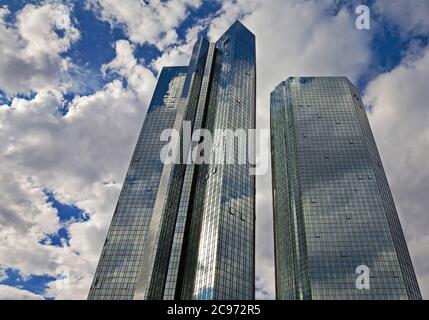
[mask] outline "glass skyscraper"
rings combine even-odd
[[[277,299],[421,299],[421,295],[388,183],[360,95],[351,82],[346,77],[292,77],[280,83],[271,94],[271,136],[276,285]],[[364,281],[367,286],[360,286]]]
[[[118,201],[89,294],[88,299],[254,299],[255,177],[249,174],[251,161],[241,164],[194,163],[187,161],[186,152],[181,153],[180,163],[167,164],[161,161],[161,151],[167,142],[161,140],[161,133],[166,129],[176,129],[182,139],[190,130],[207,129],[213,132],[217,129],[255,129],[256,81],[255,52],[255,36],[237,20],[214,44],[200,37],[194,46],[189,66],[165,67],[161,71]],[[189,147],[181,138],[181,149],[193,148],[199,142],[191,142]],[[248,151],[237,147],[238,156]]]

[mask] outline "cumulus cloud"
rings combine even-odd
[[[426,1],[417,1],[395,0],[386,1],[382,0],[377,0],[372,7],[376,13],[381,15],[387,22],[397,28],[402,36],[416,35],[429,32],[429,22],[427,18],[429,13],[429,3]]]
[[[155,69],[158,72],[160,72],[163,66],[188,65],[192,51],[193,46],[197,40],[199,34],[204,28],[208,26],[209,21],[204,20],[186,30],[186,38],[182,41],[167,48],[163,53],[163,54],[151,62],[151,67]]]
[[[12,287],[3,285],[0,285],[0,300],[44,300],[43,296],[38,295],[28,291],[17,288]]]
[[[146,105],[149,103],[148,99],[151,95],[155,80],[153,73],[148,69],[143,66],[144,61],[137,61],[133,54],[134,47],[128,40],[120,40],[115,43],[116,52],[116,56],[114,60],[102,66],[102,71],[105,73],[109,71],[117,73],[127,80],[128,86],[141,100]]]
[[[162,1],[147,1],[149,2],[130,0],[119,1],[109,0],[88,0],[87,2],[90,8],[97,12],[102,19],[116,26],[123,26],[130,40],[133,42],[142,44],[147,42],[156,46],[162,50],[174,43],[178,40],[176,29],[180,23],[188,16],[189,9],[200,7],[201,0],[184,0]]]
[[[3,268],[0,264],[0,281],[1,281],[7,278],[7,275],[5,270],[4,267]]]
[[[266,281],[257,276],[255,280],[255,291],[256,289],[255,295],[255,299],[258,300],[271,300],[275,299],[275,293],[270,290],[266,289],[266,285],[267,285]]]
[[[429,157],[429,109],[427,103],[429,96],[427,89],[427,84],[429,80],[429,47],[421,48],[418,53],[413,51],[413,55],[405,57],[403,62],[391,72],[382,74],[369,83],[365,94],[364,101],[372,106],[369,116],[372,127],[390,183],[404,231],[417,274],[423,297],[429,297],[429,267],[427,263],[429,255],[429,221],[427,217],[427,209],[429,205],[427,194],[429,187],[429,169],[426,162]]]
[[[1,183],[0,188],[0,240],[0,261],[7,267],[19,270],[24,276],[37,275],[48,275],[65,278],[70,285],[69,289],[58,288],[55,281],[48,284],[46,295],[62,299],[81,299],[86,297],[124,176],[147,108],[147,104],[155,81],[153,74],[137,62],[133,55],[132,46],[126,41],[119,41],[116,45],[116,57],[103,67],[103,71],[116,73],[119,78],[108,83],[99,91],[87,96],[75,96],[73,100],[67,103],[58,89],[40,89],[32,99],[14,97],[10,105],[0,105],[0,156],[2,163],[0,170]],[[57,211],[48,201],[45,190],[50,190],[58,200],[65,204],[74,204],[90,215],[89,221],[69,224],[68,231],[70,236],[69,245],[61,247],[41,244],[41,240],[48,234],[56,233],[60,227]],[[63,116],[57,109],[67,107],[67,113]],[[10,290],[4,294],[13,296]]]
[[[50,88],[68,87],[67,71],[71,66],[71,61],[59,55],[68,50],[73,42],[79,39],[80,33],[72,24],[68,6],[50,3],[38,6],[30,4],[26,5],[16,16],[16,23],[12,25],[6,22],[6,17],[11,14],[7,7],[1,7],[0,12],[0,87],[7,95],[12,96],[18,93],[27,93]]]

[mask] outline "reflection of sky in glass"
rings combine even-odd
[[[172,67],[164,68],[159,78],[123,187],[91,289],[89,298],[104,299],[252,299],[254,295],[254,245],[255,183],[254,176],[249,175],[250,163],[240,164],[169,164],[163,165],[160,160],[160,151],[165,142],[159,141],[161,130],[175,128],[183,137],[185,128],[183,121],[191,124],[193,130],[204,128],[213,132],[217,129],[247,130],[255,128],[255,37],[237,21],[215,44],[209,44],[207,40],[200,38],[194,46],[189,67]],[[247,148],[240,147],[237,152],[244,152],[247,160]]]
[[[277,289],[278,299],[405,299],[419,297],[419,291],[393,201],[363,106],[357,91],[345,77],[322,77],[318,78],[290,78],[275,89],[271,95],[273,160],[273,183],[275,190],[275,224]],[[367,265],[370,270],[370,290],[358,290],[355,285],[356,276],[355,270],[358,265]]]
[[[192,299],[252,299],[254,294],[254,176],[249,175],[249,163],[229,165],[205,165],[198,178],[203,187],[199,193],[194,212],[198,216],[195,222],[195,228],[200,230],[195,237],[199,237],[199,247],[192,250],[196,253],[196,268],[190,268],[188,273],[195,272]],[[216,42],[216,55],[211,96],[206,126],[212,133],[216,129],[244,129],[255,128],[255,37],[244,26],[237,22]],[[247,152],[245,147],[241,152]]]
[[[142,256],[142,244],[146,239],[159,184],[162,175],[163,165],[160,159],[160,149],[166,144],[159,139],[162,130],[173,127],[177,109],[166,106],[164,100],[173,103],[174,97],[179,98],[184,81],[187,69],[186,67],[167,67],[162,70],[131,161],[117,205],[112,220],[88,298],[93,299],[132,299],[140,269]]]

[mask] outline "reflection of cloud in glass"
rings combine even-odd
[[[312,77],[308,78],[290,78],[279,85],[272,94],[272,119],[274,155],[273,175],[275,191],[276,257],[279,292],[279,298],[307,299],[419,299],[419,291],[393,201],[365,112],[357,90],[345,77]],[[360,290],[355,287],[356,269],[360,265],[367,265],[371,272],[370,276],[371,286],[370,290]]]

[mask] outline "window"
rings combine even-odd
[[[242,210],[241,212],[240,217],[240,219],[243,221],[245,221],[244,215]]]
[[[101,280],[97,277],[95,280],[94,284],[94,288],[99,289],[101,288]]]

